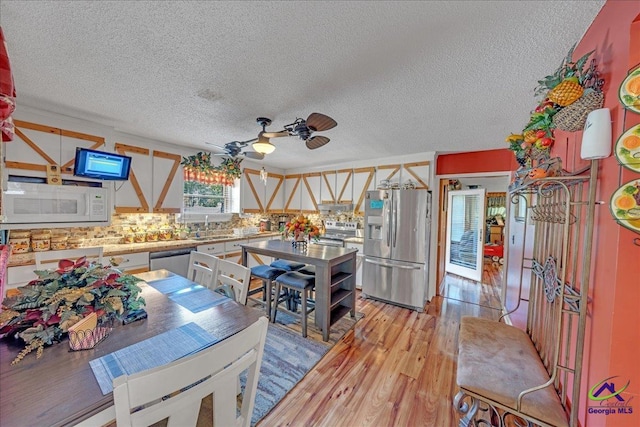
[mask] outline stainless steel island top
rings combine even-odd
[[[304,248],[294,247],[290,241],[278,240],[270,240],[261,242],[242,244],[242,262],[246,267],[248,254],[252,253],[295,261],[316,266],[315,293],[316,297],[315,324],[323,333],[323,341],[329,341],[329,327],[348,312],[355,318],[355,285],[356,257],[357,249],[318,245],[308,245]]]

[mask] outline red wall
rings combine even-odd
[[[517,166],[512,152],[506,149],[500,149],[496,150],[491,150],[466,153],[447,154],[438,156],[436,160],[436,174],[439,175],[468,173],[477,173],[514,170]]]
[[[608,207],[611,196],[620,185],[631,180],[640,178],[640,174],[619,166],[615,156],[600,161],[597,199],[605,203],[596,207],[596,220],[593,257],[595,261],[590,289],[592,299],[585,352],[581,406],[585,408],[580,418],[586,426],[640,426],[640,269],[640,247],[633,245],[633,239],[640,235],[620,226],[613,220]],[[640,1],[608,1],[576,47],[574,59],[594,49],[599,71],[605,80],[605,107],[611,108],[612,120],[613,142],[626,130],[640,122],[640,115],[623,109],[618,99],[618,89],[631,67],[640,65],[640,28],[634,28],[635,34],[631,36],[632,22],[640,15]],[[586,406],[598,406],[598,402],[588,400],[587,391],[596,384],[612,376],[618,376],[613,380],[618,390],[630,380],[629,386],[622,396],[626,403],[632,407],[633,413],[608,415],[586,413]],[[569,165],[574,164],[573,170],[587,163],[579,158],[582,132],[570,133],[558,132],[554,153],[563,157],[563,164]]]
[[[640,235],[618,225],[612,217],[608,207],[611,196],[620,185],[634,179],[639,179],[640,175],[620,166],[615,157],[610,157],[599,161],[599,179],[596,199],[603,202],[596,207],[596,221],[593,244],[593,265],[590,287],[591,298],[584,355],[580,421],[582,426],[631,427],[640,426],[640,248],[632,243]],[[574,60],[594,49],[599,72],[604,79],[605,107],[611,108],[612,120],[613,144],[622,133],[640,122],[640,115],[624,109],[618,101],[618,89],[630,69],[640,65],[640,1],[608,0],[575,49]],[[515,170],[517,166],[510,151],[506,149],[445,155],[437,157],[436,174],[450,174]],[[613,382],[618,390],[629,381],[629,386],[621,396],[632,410],[632,414],[589,414],[587,407],[601,405],[587,398],[588,389],[614,375]],[[557,132],[552,156],[562,156],[564,169],[575,170],[588,164],[579,157],[582,132]]]

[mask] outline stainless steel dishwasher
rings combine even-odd
[[[189,257],[190,252],[197,250],[194,246],[193,248],[188,248],[154,252],[150,253],[150,270],[165,269],[181,276],[186,277],[188,269]]]

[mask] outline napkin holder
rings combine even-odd
[[[108,337],[113,328],[113,319],[110,318],[105,321],[98,324],[98,319],[96,313],[92,313],[70,327],[68,332],[69,336],[69,345],[71,350],[75,351],[91,349]]]

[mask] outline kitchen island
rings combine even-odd
[[[248,260],[248,254],[250,253],[278,258],[310,264],[315,266],[315,324],[322,332],[324,341],[328,341],[330,326],[349,312],[351,317],[355,317],[355,293],[356,249],[310,244],[303,248],[293,246],[291,242],[282,240],[271,240],[260,242],[242,244],[242,262],[246,267]]]

